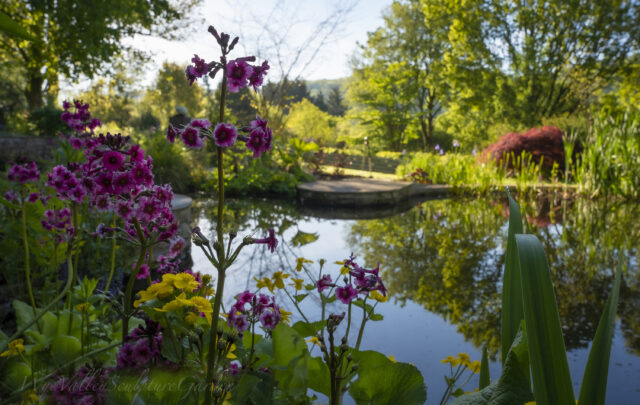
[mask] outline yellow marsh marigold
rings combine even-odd
[[[173,279],[173,284],[176,288],[190,292],[195,290],[200,287],[200,283],[195,280],[194,276],[188,273],[180,273],[176,275],[174,281]]]
[[[138,307],[141,303],[145,302],[150,301],[157,298],[162,299],[170,295],[174,290],[174,288],[171,282],[162,281],[158,283],[153,284],[145,290],[138,293],[140,297],[139,299],[134,301],[134,307]]]
[[[257,279],[255,276],[254,279],[256,283],[257,288],[268,288],[271,293],[275,292],[274,291],[274,286],[270,278],[266,277],[262,279]]]
[[[290,320],[290,314],[291,316],[292,312],[287,311],[282,308],[279,308],[279,310],[281,317],[281,321],[285,323],[285,324],[289,324]]]
[[[316,345],[320,346],[320,342],[317,336],[314,336],[307,340],[306,341]]]
[[[448,356],[440,362],[444,364],[449,363],[450,363],[452,367],[454,367],[460,364],[461,362],[459,358],[455,358],[452,356]]]
[[[459,358],[461,363],[466,366],[470,366],[470,357],[468,354],[464,353],[458,353],[458,358]]]
[[[185,306],[189,305],[189,300],[187,300],[184,291],[178,297],[167,303],[161,308],[155,308],[156,311],[165,312],[171,312],[179,309]]]
[[[304,263],[313,263],[313,261],[311,260],[306,259],[302,257],[300,257],[296,259],[296,271],[300,272],[302,270]]]
[[[90,305],[88,302],[82,302],[84,303],[77,304],[75,307],[76,310],[83,312],[87,311]]]
[[[473,373],[479,373],[480,371],[481,366],[481,362],[476,360],[477,361],[472,361],[469,367]]]
[[[280,271],[276,271],[272,276],[273,284],[276,288],[281,289],[285,287],[284,283],[284,279],[288,278],[290,276]]]
[[[185,320],[188,324],[193,325],[196,323],[199,317],[195,312],[190,312],[186,315]]]
[[[5,352],[0,353],[0,357],[10,357],[22,353],[25,349],[23,343],[24,345],[24,340],[22,339],[16,339],[8,343],[8,350],[4,351]]]

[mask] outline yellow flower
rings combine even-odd
[[[200,283],[195,280],[194,276],[188,273],[178,273],[173,281],[174,286],[179,289],[184,290],[191,292],[195,290],[200,287]]]
[[[444,359],[440,362],[444,364],[449,363],[454,367],[460,364],[461,362],[459,358],[455,358],[452,356],[446,356],[448,357]]]
[[[289,277],[289,275],[281,272],[282,271],[276,271],[272,276],[273,284],[276,288],[281,289],[285,287],[284,283],[284,279]]]
[[[464,353],[458,353],[458,357],[460,361],[460,363],[466,366],[470,366],[470,357],[468,354]]]
[[[176,275],[171,273],[164,273],[162,277],[162,281],[161,283],[169,284],[173,285],[173,283],[176,277]]]
[[[473,373],[479,373],[480,371],[481,366],[481,362],[476,360],[476,361],[471,362],[470,366],[469,367]]]
[[[198,316],[195,312],[189,312],[185,318],[185,320],[188,324],[192,325],[196,323],[199,317]]]
[[[88,302],[84,302],[84,303],[77,304],[75,307],[76,310],[83,312],[87,311],[90,305]]]
[[[378,290],[373,290],[372,292],[371,290],[370,297],[373,299],[379,302],[384,302],[388,301],[389,298],[387,294],[387,296],[382,295]]]
[[[314,336],[307,340],[306,341],[316,345],[320,346],[320,342],[317,336]]]
[[[204,313],[207,320],[211,324],[211,318],[213,310],[210,301],[203,297],[196,296],[189,299],[189,304],[195,306],[197,311]]]
[[[169,274],[165,274],[163,277],[163,282],[156,283],[151,285],[145,290],[138,293],[140,297],[138,300],[134,301],[134,307],[138,307],[142,302],[150,301],[156,298],[160,299],[164,298],[169,295],[174,291],[173,285],[164,281],[164,276],[167,276]]]
[[[304,287],[303,286],[304,279],[293,278],[290,280],[294,282],[294,284],[290,284],[290,285],[295,287],[296,290],[300,290]]]
[[[227,352],[226,358],[231,359],[235,359],[238,357],[233,353],[236,349],[236,345],[234,344],[232,344],[230,348],[228,354]]]
[[[0,353],[0,357],[8,357],[20,354],[21,353],[25,350],[23,343],[24,343],[23,339],[16,339],[10,342],[9,342],[8,346],[9,350],[3,351],[5,352]]]
[[[26,391],[23,395],[23,399],[22,404],[36,404],[39,402],[39,398],[35,390],[28,390],[30,391]]]
[[[264,287],[268,288],[271,293],[275,292],[274,291],[274,286],[270,278],[266,277],[262,279],[258,279],[254,277],[254,279],[256,283],[257,288],[264,288]]]
[[[342,266],[340,270],[341,275],[347,275],[349,273],[350,269],[348,267],[344,266]]]
[[[281,314],[281,319],[285,324],[289,324],[290,320],[290,316],[292,313],[287,311],[282,308],[279,308],[280,316]]]
[[[165,312],[169,312],[174,311],[183,307],[187,305],[189,305],[189,300],[186,300],[186,297],[184,292],[177,297],[173,300],[167,303],[161,308],[155,308],[156,311]]]
[[[397,363],[397,362],[394,357],[393,355],[389,355],[388,357],[391,362],[393,363]]]
[[[344,260],[340,261],[337,261],[333,263],[339,265],[345,266],[344,265],[346,261]]]
[[[304,263],[313,263],[313,261],[311,260],[306,259],[302,257],[300,257],[296,259],[296,271],[300,272],[302,270]]]

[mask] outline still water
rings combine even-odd
[[[340,266],[332,263],[346,258],[353,252],[361,265],[371,268],[380,263],[382,276],[392,298],[375,309],[385,320],[367,323],[361,350],[372,349],[413,364],[421,371],[427,386],[428,404],[438,404],[446,386],[443,376],[449,372],[449,366],[441,363],[446,356],[464,352],[479,361],[484,343],[494,355],[490,367],[492,380],[500,375],[499,353],[501,276],[506,245],[508,214],[506,197],[492,199],[448,199],[423,202],[402,213],[359,211],[354,212],[300,211],[295,205],[265,200],[231,201],[225,214],[227,232],[233,229],[241,236],[263,237],[266,229],[274,228],[280,243],[272,255],[263,245],[246,247],[229,271],[225,291],[225,302],[229,305],[236,293],[255,289],[254,277],[261,278],[281,269],[294,275],[297,256],[316,261],[307,268],[316,273],[319,259],[326,259],[325,270],[335,279]],[[603,201],[569,200],[552,196],[521,198],[530,233],[535,233],[543,243],[551,268],[576,397],[579,391],[590,345],[611,286],[618,252],[622,252],[625,266],[610,364],[607,404],[640,404],[640,272],[638,264],[638,249],[640,245],[640,206]],[[193,220],[207,234],[214,236],[216,205],[199,200],[194,206]],[[194,270],[214,274],[214,270],[197,247],[193,247]],[[319,320],[317,303],[307,298],[301,307],[306,314]],[[285,296],[281,293],[277,298],[288,310],[295,312]],[[468,392],[477,387],[477,375],[464,387]],[[343,311],[338,303],[333,303],[335,312]]]

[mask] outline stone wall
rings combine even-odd
[[[51,159],[54,151],[57,147],[57,139],[55,138],[32,136],[34,135],[23,135],[4,132],[0,132],[0,164],[4,166],[6,163],[23,159],[29,161],[41,161]]]

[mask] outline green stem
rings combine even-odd
[[[112,240],[112,246],[110,262],[110,270],[109,275],[103,291],[108,292],[111,283],[115,268],[115,264],[117,245],[117,240],[114,233]],[[117,218],[115,213],[111,225],[112,229],[115,229],[117,222]]]
[[[37,314],[37,310],[32,288],[30,274],[30,258],[29,245],[27,237],[26,209],[26,203],[23,190],[21,190],[22,208],[22,234],[25,256],[25,274],[28,293],[34,316]],[[38,324],[38,329],[40,332],[40,327]]]
[[[55,304],[56,304],[65,297],[66,294],[70,291],[71,287],[71,282],[72,278],[71,275],[74,271],[72,264],[70,253],[68,253],[67,258],[67,263],[69,271],[69,276],[67,277],[67,281],[63,290],[57,297],[43,308],[39,313],[35,315],[33,319],[29,321],[26,325],[19,330],[7,340],[3,343],[0,343],[0,352],[5,350],[9,342],[13,341],[21,336],[34,324]]]
[[[78,223],[77,212],[77,207],[76,203],[72,203],[71,207],[72,217],[72,222],[74,233],[75,235],[79,235]],[[71,335],[71,333],[73,322],[73,314],[71,302],[71,293],[67,297],[67,304],[69,311],[68,334]],[[79,255],[77,253],[73,259],[73,266],[77,271],[78,259]],[[68,276],[72,277],[72,286],[76,283],[76,272],[72,272]],[[70,250],[71,252],[71,245]]]
[[[132,302],[133,287],[141,266],[146,255],[147,250],[144,243],[144,239],[141,240],[140,254],[135,267],[129,278],[125,294],[125,301],[124,316],[122,322],[122,340],[124,345],[128,332],[128,326],[129,320],[131,316]],[[136,219],[135,221],[136,226],[139,226]]]
[[[217,351],[217,331],[220,309],[224,286],[225,273],[225,269],[221,267],[218,270],[218,279],[213,308],[208,357],[207,368],[207,388],[205,392],[205,404],[210,405],[212,397],[211,393],[213,388],[212,386],[215,375]]]
[[[356,343],[355,350],[358,351],[361,343],[364,331],[364,328],[367,320],[366,303],[366,298],[365,298],[363,306],[363,317],[359,331]]]

